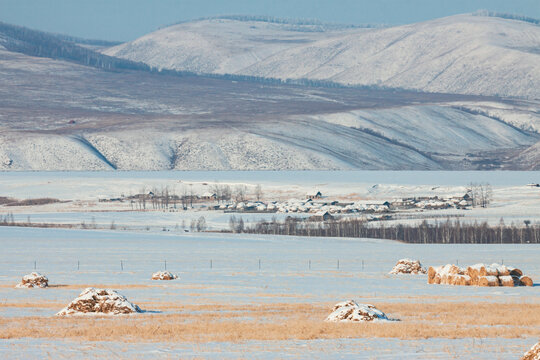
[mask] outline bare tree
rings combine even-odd
[[[207,227],[206,221],[204,216],[201,216],[197,221],[196,228],[198,232],[205,231]]]
[[[262,188],[260,184],[258,184],[255,188],[254,194],[257,201],[260,201],[263,196],[263,193]]]
[[[246,197],[247,189],[245,185],[236,185],[235,188],[234,193],[235,191],[235,198],[236,202],[242,202],[246,200]]]
[[[492,186],[488,183],[475,183],[471,182],[469,185],[469,193],[472,199],[472,203],[473,207],[479,206],[485,208],[490,204],[492,197]]]

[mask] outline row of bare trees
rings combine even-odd
[[[472,199],[472,203],[473,207],[479,206],[485,208],[490,204],[493,194],[491,185],[488,183],[469,183],[469,193]]]
[[[397,240],[409,243],[431,244],[435,243],[446,244],[469,244],[540,243],[540,224],[531,225],[530,221],[525,221],[522,227],[515,224],[505,225],[503,220],[496,226],[490,226],[487,222],[479,223],[462,223],[458,220],[432,223],[425,221],[417,225],[397,224],[387,226],[383,223],[369,223],[361,219],[353,218],[320,222],[307,221],[299,218],[288,217],[285,221],[281,222],[275,220],[269,221],[261,221],[251,225],[239,224],[241,219],[231,218],[230,225],[232,231],[249,233],[304,236],[331,237],[374,238]]]
[[[260,201],[263,197],[263,191],[261,185],[259,184],[253,189],[252,193],[249,192],[247,186],[242,184],[237,185],[231,188],[231,186],[226,184],[222,185],[218,184],[214,184],[211,188],[211,191],[215,194],[217,202],[225,202],[233,200],[237,202],[244,202],[250,199],[254,199]]]

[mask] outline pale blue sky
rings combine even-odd
[[[409,23],[462,13],[472,12],[481,9],[523,15],[540,19],[540,0],[0,0],[0,21],[29,27],[41,30],[88,38],[125,41],[134,39],[167,24],[208,16],[232,14],[266,15],[289,18],[318,19],[323,21],[353,24],[372,23],[397,24]]]

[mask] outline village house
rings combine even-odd
[[[323,212],[316,213],[315,215],[309,217],[308,221],[327,221],[332,220],[335,218],[327,211]]]
[[[200,197],[201,200],[206,200],[210,201],[215,200],[217,199],[217,195],[214,193],[208,192],[204,192]]]
[[[323,197],[321,192],[319,191],[318,191],[313,195],[307,195],[308,199],[321,199]]]

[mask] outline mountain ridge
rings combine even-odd
[[[281,79],[306,79],[331,81],[344,85],[374,85],[430,92],[441,92],[520,97],[540,99],[540,27],[534,22],[509,17],[465,14],[412,24],[376,29],[356,29],[332,30],[311,34],[293,32],[280,25],[253,21],[240,21],[220,18],[179,24],[153,32],[133,41],[104,50],[103,53],[145,63],[159,69],[189,70],[198,73],[236,74]]]

